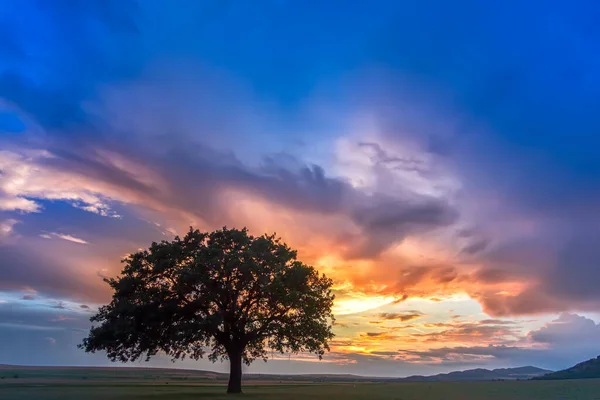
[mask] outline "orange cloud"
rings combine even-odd
[[[378,314],[378,317],[386,321],[396,321],[405,322],[420,318],[424,315],[416,310],[411,312],[399,313],[382,313]]]

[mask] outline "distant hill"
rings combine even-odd
[[[228,374],[210,371],[182,369],[131,367],[52,367],[0,365],[0,379],[58,380],[63,381],[82,380],[102,382],[115,381],[123,382],[182,381],[189,383],[215,382],[228,380]],[[244,375],[244,381],[281,382],[359,382],[442,381],[482,381],[528,379],[552,372],[534,367],[521,367],[491,370],[483,369],[475,369],[431,376],[412,376],[404,378],[369,377],[346,374],[257,374],[249,373]]]
[[[583,379],[600,378],[600,356],[578,364],[570,368],[552,373],[550,373],[534,379],[547,380],[576,379]]]
[[[445,374],[441,374],[430,376],[423,376],[417,375],[396,379],[396,381],[428,382],[445,381],[481,381],[504,380],[513,380],[520,379],[525,380],[544,375],[552,371],[530,366],[525,367],[493,369],[494,370],[482,369],[474,369],[462,371],[456,371]]]
[[[227,381],[230,374],[203,370],[179,369],[173,368],[135,367],[85,367],[63,366],[24,366],[0,364],[0,380],[7,379],[59,380],[64,381],[80,380],[106,382],[111,381],[127,382],[152,381],[185,381],[189,383],[197,383],[221,381]],[[389,381],[394,378],[365,377],[356,375],[344,374],[263,374],[248,373],[244,375],[244,381],[283,382],[370,382]]]

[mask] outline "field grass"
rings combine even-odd
[[[331,384],[278,384],[246,385],[242,397],[246,399],[283,399],[287,400],[304,399],[367,399],[372,400],[385,399],[408,400],[521,400],[525,399],[544,400],[589,400],[600,399],[600,379],[593,380],[547,381],[464,382],[458,383],[383,383]],[[56,382],[9,379],[4,379],[0,384],[0,399],[5,400],[102,400],[106,399],[127,400],[149,399],[159,400],[223,399],[232,397],[225,394],[225,387],[222,383],[208,384],[149,383],[145,384],[98,382]]]
[[[0,400],[137,400],[141,399],[164,400],[221,399],[234,397],[225,394],[227,375],[208,371],[144,368],[30,367],[0,366]],[[378,382],[313,382],[314,378],[322,380],[325,376],[261,376],[248,374],[244,383],[243,399],[281,399],[288,400],[305,399],[316,400],[353,399],[378,400],[382,399],[413,400],[600,400],[600,379],[582,380],[547,381],[450,382],[400,382],[396,383]],[[338,376],[330,379],[356,379],[351,376]]]

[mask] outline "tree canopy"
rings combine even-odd
[[[248,365],[255,359],[267,360],[270,352],[290,353],[309,352],[321,358],[329,348],[328,342],[333,338],[332,327],[334,317],[331,311],[334,299],[331,280],[297,259],[297,253],[274,235],[251,236],[245,228],[241,230],[224,228],[210,233],[192,229],[182,238],[154,243],[147,249],[130,255],[123,260],[125,266],[118,278],[104,279],[114,291],[111,303],[102,307],[90,320],[96,324],[80,346],[87,352],[105,351],[110,360],[125,362],[143,358],[147,360],[160,352],[170,355],[173,360],[188,357],[198,359],[206,356],[213,361],[229,359],[231,368],[228,393],[241,392],[242,361]]]

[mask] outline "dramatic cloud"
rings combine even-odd
[[[434,100],[445,109],[438,114],[437,125],[446,124],[446,129],[440,129],[431,123],[414,118],[415,113],[398,112],[370,103],[390,141],[405,142],[406,133],[449,162],[461,178],[463,194],[462,215],[476,223],[482,236],[465,245],[462,250],[468,255],[475,255],[487,270],[506,270],[510,282],[516,278],[529,284],[518,294],[502,297],[489,290],[478,296],[489,312],[499,315],[581,309],[598,310],[600,297],[590,287],[597,270],[595,262],[599,257],[592,243],[598,235],[597,206],[600,192],[598,159],[590,149],[597,144],[594,134],[599,125],[592,110],[597,106],[600,85],[592,78],[598,59],[585,56],[595,49],[599,31],[588,29],[591,15],[586,7],[552,6],[541,16],[536,8],[525,7],[515,16],[512,3],[507,2],[491,7],[451,7],[436,1],[436,13],[446,16],[440,20],[427,18],[431,9],[417,6],[395,16],[396,24],[386,34],[386,50],[395,49],[381,56],[408,74],[413,73],[452,97],[451,105],[438,97]],[[428,101],[421,88],[406,84],[400,79],[385,79],[377,88],[386,88],[366,100],[376,102],[382,98],[395,104],[411,102],[401,93],[422,91],[417,100],[422,104]],[[423,52],[402,38],[416,34],[432,51]],[[499,21],[511,20],[511,32],[499,39]],[[567,58],[557,56],[556,48],[540,47],[539,37],[558,46]],[[420,108],[414,101],[412,106],[431,116],[431,102]],[[547,21],[555,21],[560,30],[548,29]],[[580,42],[578,49],[568,46],[567,42]]]

